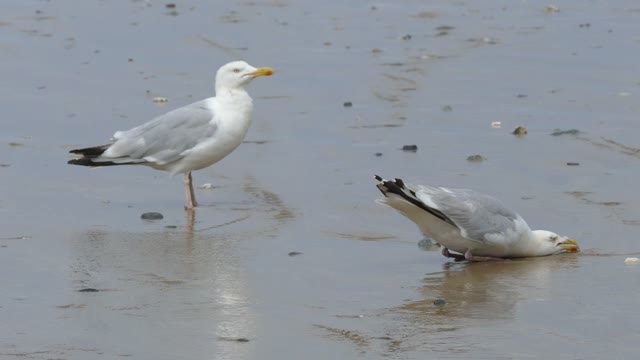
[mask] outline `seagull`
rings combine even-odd
[[[538,230],[532,231],[522,217],[493,197],[470,190],[407,184],[402,179],[386,180],[376,175],[377,187],[384,196],[376,201],[393,208],[416,224],[423,234],[443,246],[442,254],[446,257],[457,260],[480,261],[501,260],[507,258],[543,256],[567,252],[579,252],[579,247],[577,241],[546,230]]]
[[[270,76],[275,72],[269,67],[256,68],[243,61],[235,61],[224,65],[217,71],[215,83],[215,97],[208,98],[174,110],[155,118],[150,121],[126,131],[116,131],[110,144],[73,150],[69,152],[81,157],[68,161],[68,164],[96,167],[122,165],[144,165],[159,170],[168,171],[171,175],[182,174],[186,193],[186,209],[192,209],[197,206],[190,172],[205,168],[223,159],[241,144],[250,126],[253,107],[252,99],[244,88],[255,78],[262,76]]]

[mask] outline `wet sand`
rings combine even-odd
[[[342,3],[260,1],[223,4],[141,1],[28,1],[5,4],[0,19],[2,133],[0,137],[0,255],[0,359],[327,359],[374,358],[571,359],[633,358],[637,355],[640,265],[624,265],[625,257],[639,257],[640,193],[633,189],[638,172],[638,38],[640,7],[633,0],[613,3],[570,1],[557,3],[559,11],[531,2],[398,2]],[[195,185],[214,184],[212,189],[196,191],[202,206],[191,215],[183,210],[182,179],[144,168],[90,169],[65,165],[70,148],[104,143],[114,131],[130,128],[159,114],[213,94],[213,75],[220,65],[239,58],[277,70],[275,76],[255,81],[249,88],[255,104],[254,122],[244,145],[213,167],[194,173]],[[437,247],[417,247],[422,237],[410,221],[372,201],[379,196],[373,174],[420,183],[468,188],[494,195],[521,213],[533,228],[546,228],[578,239],[582,253],[490,263],[454,263],[442,257]],[[142,221],[139,215],[152,210],[164,214],[163,221]],[[522,138],[510,134],[520,124],[529,130]],[[579,129],[578,134],[551,135],[555,130]],[[417,152],[400,151],[403,145],[417,145]],[[163,105],[152,102],[158,95],[169,100]],[[478,153],[484,161],[466,161]]]

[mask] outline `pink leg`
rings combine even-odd
[[[454,258],[456,261],[460,261],[465,259],[465,256],[458,254],[451,253],[446,247],[443,247],[442,251],[442,255],[448,258]]]
[[[476,256],[472,255],[470,248],[469,250],[467,250],[464,256],[465,259],[469,261],[493,261],[504,260],[506,259],[496,257],[492,257]]]
[[[193,188],[191,172],[189,172],[184,174],[183,180],[185,188],[186,196],[186,204],[185,208],[188,209],[186,210],[195,208],[197,205]]]

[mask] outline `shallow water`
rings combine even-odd
[[[561,1],[556,14],[533,2],[334,2],[241,2],[237,3],[177,2],[175,9],[154,1],[29,1],[5,3],[0,18],[0,101],[3,111],[0,143],[0,275],[0,358],[79,359],[130,357],[138,359],[427,358],[525,359],[530,358],[589,359],[636,357],[638,340],[639,266],[624,265],[625,257],[639,256],[640,194],[631,186],[638,175],[638,38],[640,7],[635,2]],[[214,189],[196,191],[202,205],[192,216],[184,211],[181,179],[144,168],[90,169],[65,165],[69,148],[104,143],[114,131],[129,128],[175,107],[210,96],[216,67],[236,58],[277,69],[274,77],[258,79],[250,86],[256,109],[247,142],[221,163],[193,174],[196,184],[213,183]],[[372,201],[378,197],[373,174],[420,183],[472,188],[496,196],[519,211],[533,228],[546,228],[578,239],[582,253],[493,263],[453,263],[442,257],[436,247],[419,249],[420,234],[408,220]],[[162,221],[144,222],[139,216],[148,210],[164,213]],[[555,129],[579,129],[578,135],[550,136]],[[521,139],[509,133],[520,124],[529,132]],[[410,143],[419,146],[415,154],[399,150]],[[478,153],[487,160],[468,163],[466,157]],[[152,102],[157,95],[170,99],[163,107]]]

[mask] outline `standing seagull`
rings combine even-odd
[[[186,194],[186,208],[191,209],[197,206],[193,188],[191,172],[207,167],[221,160],[238,147],[243,140],[250,126],[253,107],[252,99],[244,88],[255,78],[261,76],[271,76],[274,70],[268,67],[255,68],[243,61],[235,61],[222,66],[217,72],[215,86],[216,96],[173,110],[150,121],[126,131],[117,131],[113,136],[111,144],[69,151],[82,157],[68,161],[69,164],[95,167],[119,165],[146,165],[155,169],[167,171],[174,175],[180,173],[184,174],[184,183]]]
[[[401,179],[385,180],[376,175],[375,179],[379,181],[377,186],[384,196],[376,201],[392,207],[415,223],[425,235],[443,246],[442,255],[460,260],[478,261],[497,260],[514,257],[544,256],[566,252],[578,252],[579,248],[577,242],[549,231],[541,230],[532,231],[520,215],[508,208],[495,198],[469,190],[406,184]],[[450,249],[460,254],[449,253]]]

